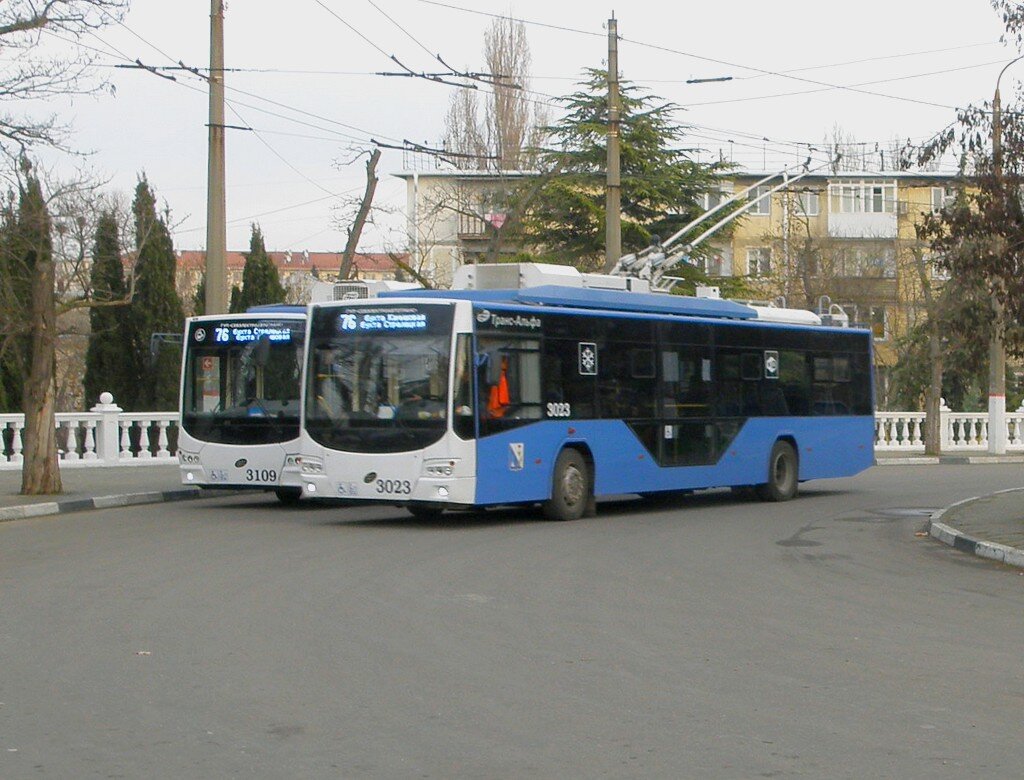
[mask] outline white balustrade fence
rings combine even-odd
[[[158,465],[177,462],[178,412],[126,413],[114,404],[110,393],[104,393],[99,404],[85,413],[60,413],[55,416],[61,467],[80,466]],[[875,451],[881,453],[924,453],[925,414],[921,412],[877,412],[875,416]],[[941,414],[941,452],[984,452],[988,446],[988,413],[960,413],[944,410]],[[0,414],[0,469],[20,469],[23,461],[24,416],[20,414]],[[1007,452],[1024,451],[1024,411],[1007,412]]]
[[[56,417],[57,439],[61,467],[82,466],[158,465],[178,462],[176,449],[178,417],[177,411],[162,412],[126,413],[115,404],[109,393],[103,393],[99,403],[88,412],[78,413],[58,413]],[[0,414],[0,446],[0,469],[20,469],[23,463],[24,433],[24,416],[20,414]]]
[[[925,412],[875,412],[875,451],[885,453],[907,453],[924,452]],[[942,410],[940,422],[941,452],[987,452],[989,437],[988,412],[972,413],[962,413]],[[1007,452],[1024,451],[1024,411],[1006,412],[1007,434]]]

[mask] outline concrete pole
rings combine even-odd
[[[607,142],[606,201],[606,252],[605,273],[610,272],[621,257],[621,189],[620,166],[620,123],[621,107],[619,91],[617,42],[617,21],[613,18],[608,21],[609,48],[608,63],[609,106],[609,122]]]
[[[988,441],[988,453],[993,454],[1005,454],[1007,443],[1006,401],[1005,372],[1006,360],[1003,333],[1005,325],[1004,306],[998,295],[999,289],[995,289],[992,296],[993,322],[993,330],[989,345]],[[999,82],[1003,74],[1010,66],[1024,57],[1018,57],[1005,65],[997,78],[993,102],[993,127],[992,132],[993,154],[993,172],[997,189],[1002,198],[1001,101],[999,87]],[[994,280],[996,287],[1001,287],[998,278]]]
[[[220,314],[227,312],[226,253],[225,141],[224,76],[224,16],[224,0],[211,0],[209,99],[209,128],[207,226],[205,301],[205,314]]]

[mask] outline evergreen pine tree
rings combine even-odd
[[[135,386],[134,397],[125,400],[128,408],[135,410],[164,410],[177,408],[180,352],[161,339],[161,334],[180,334],[183,329],[184,314],[175,284],[176,262],[172,241],[165,220],[157,215],[155,197],[144,175],[137,186],[133,203],[136,243],[136,286],[131,308]]]
[[[606,71],[590,69],[580,91],[562,99],[568,111],[560,123],[544,129],[550,134],[553,146],[540,152],[541,168],[559,172],[547,182],[530,204],[521,229],[525,241],[541,249],[543,260],[571,263],[589,271],[602,267],[605,242],[605,177],[609,115]],[[692,152],[684,147],[685,129],[672,118],[676,108],[624,81],[620,82],[621,102],[621,220],[623,252],[637,251],[649,245],[652,235],[669,236],[703,210],[698,203],[699,196],[711,190],[722,165],[705,165],[691,158]]]
[[[244,311],[241,305],[241,290],[238,285],[233,285],[230,294],[229,307],[228,309],[229,313],[238,313]]]
[[[114,212],[108,211],[100,215],[96,230],[90,279],[92,300],[97,304],[89,309],[91,332],[85,361],[84,394],[87,408],[98,402],[99,395],[105,391],[111,392],[116,402],[125,403],[131,394],[133,379],[127,369],[132,349],[127,304],[117,306],[105,305],[124,299],[127,291],[122,262],[117,220]]]
[[[251,229],[250,249],[247,254],[243,272],[242,287],[238,302],[238,311],[244,311],[253,306],[266,304],[283,303],[286,294],[280,280],[278,270],[268,256],[261,230],[257,224],[252,224]]]

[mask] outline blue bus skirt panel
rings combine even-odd
[[[576,444],[589,448],[595,463],[595,496],[665,490],[676,490],[760,484],[767,480],[769,452],[777,439],[788,438],[797,442],[800,480],[853,476],[873,465],[874,420],[873,416],[821,418],[749,418],[715,465],[661,467],[624,422],[611,420],[537,422],[478,440],[477,505],[540,501],[550,498],[555,458],[564,446]]]

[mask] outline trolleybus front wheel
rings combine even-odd
[[[769,459],[768,482],[757,486],[756,490],[758,497],[765,501],[785,501],[796,497],[798,486],[798,463],[796,453],[792,445],[785,441],[780,440],[774,444]]]
[[[296,487],[275,488],[274,492],[279,502],[283,505],[289,506],[297,504],[301,497],[301,489]]]
[[[542,511],[549,520],[577,520],[593,508],[593,494],[590,470],[584,457],[576,450],[571,448],[562,450],[555,463],[551,498],[542,504]]]

